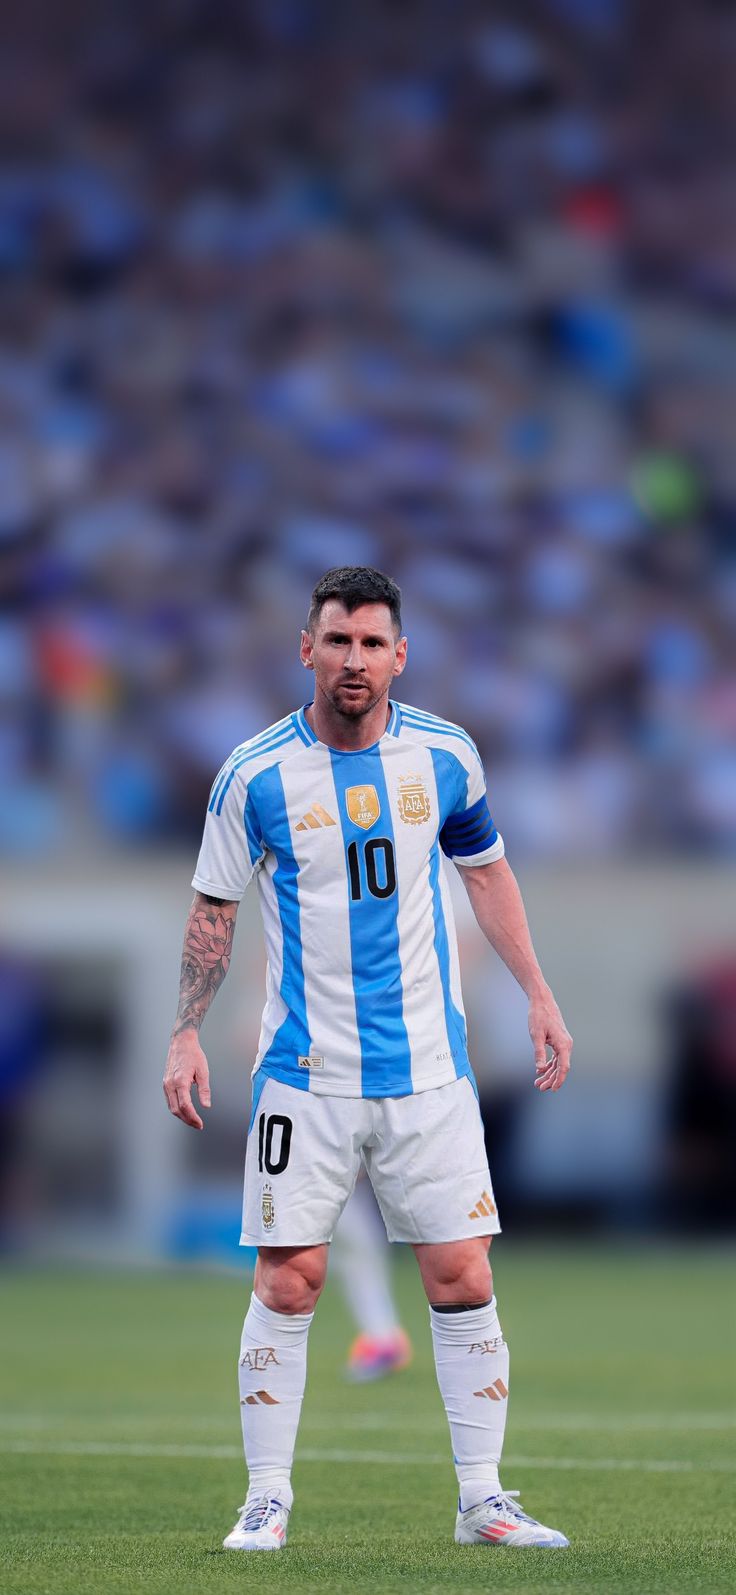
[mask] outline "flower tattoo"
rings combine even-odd
[[[186,926],[181,972],[179,1008],[173,1034],[189,1027],[199,1029],[205,1014],[228,969],[231,957],[236,905],[208,905],[195,898]]]
[[[220,911],[214,916],[202,909],[195,914],[189,928],[187,948],[198,953],[206,968],[210,969],[221,963],[223,967],[223,977],[229,967],[233,930],[232,921],[227,921]]]

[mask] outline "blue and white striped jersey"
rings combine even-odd
[[[392,702],[386,731],[377,744],[356,752],[337,751],[318,741],[301,709],[234,750],[213,784],[193,886],[204,893],[238,901],[254,874],[259,888],[267,954],[267,996],[255,1069],[294,1086],[322,1094],[371,1097],[399,1096],[439,1086],[470,1072],[453,912],[441,852],[463,867],[501,859],[505,849],[488,812],[484,774],[476,747],[462,728],[407,705]]]

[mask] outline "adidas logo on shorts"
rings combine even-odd
[[[468,1218],[472,1220],[478,1219],[482,1217],[488,1217],[497,1215],[497,1209],[489,1193],[484,1191],[475,1208],[468,1213]]]

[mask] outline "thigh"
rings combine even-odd
[[[360,1165],[360,1142],[365,1129],[362,1120],[366,1105],[360,1099],[319,1096],[268,1077],[264,1080],[254,1076],[254,1102],[247,1142],[241,1244],[272,1248],[316,1247],[330,1241],[338,1217],[352,1190]]]
[[[485,1149],[482,1121],[472,1081],[466,1076],[443,1087],[381,1102],[377,1133],[363,1154],[390,1240],[412,1243],[441,1243],[500,1233],[500,1227]]]

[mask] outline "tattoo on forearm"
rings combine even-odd
[[[228,969],[231,955],[237,904],[226,903],[221,905],[200,902],[193,903],[186,926],[181,970],[179,1006],[173,1034],[178,1034],[181,1030],[193,1026],[198,1030],[207,1011]]]

